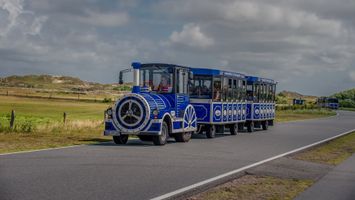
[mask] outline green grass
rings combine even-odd
[[[299,153],[293,156],[292,157],[296,159],[304,160],[318,163],[334,165],[338,165],[349,157],[354,153],[355,153],[355,132],[352,133],[347,135],[328,142],[319,146],[317,146],[311,149],[304,152]]]
[[[338,109],[342,110],[351,111],[355,111],[355,108],[339,107],[341,108]]]
[[[73,101],[66,101],[43,99],[19,98],[16,97],[0,96],[0,123],[4,123],[7,121],[12,109],[14,109],[16,113],[16,121],[28,120],[32,120],[40,122],[55,121],[61,121],[63,118],[63,113],[66,112],[68,120],[102,120],[104,110],[111,104],[99,103],[89,103]]]
[[[278,122],[283,122],[299,120],[311,119],[318,118],[327,117],[331,116],[336,115],[336,112],[332,110],[326,109],[302,109],[298,110],[277,110],[276,113],[276,119],[274,119]]]
[[[308,187],[313,184],[313,181],[309,180],[283,179],[274,177],[266,176],[257,176],[247,175],[240,178],[211,189],[205,192],[199,194],[187,199],[192,200],[237,200],[241,199],[245,200],[264,199],[292,199],[296,197],[299,193],[303,191]]]
[[[79,144],[86,144],[111,140],[111,138],[106,138],[102,136],[104,111],[109,105],[104,103],[89,103],[74,101],[66,101],[10,97],[4,96],[0,96],[0,153],[55,147]],[[13,108],[16,114],[15,123],[15,127],[10,130],[9,125],[10,113]],[[67,112],[67,121],[65,125],[62,121],[63,117],[63,112]]]

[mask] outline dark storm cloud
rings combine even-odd
[[[355,2],[347,0],[336,1],[324,0],[287,0],[283,1],[269,0],[254,0],[250,1],[232,0],[214,1],[210,0],[180,1],[165,0],[161,1],[142,1],[60,0],[0,0],[0,62],[1,76],[12,74],[39,73],[64,74],[78,76],[87,80],[106,82],[114,82],[118,71],[136,60],[144,62],[165,62],[200,67],[213,67],[273,78],[279,82],[279,89],[290,89],[310,94],[329,94],[338,90],[355,86],[355,8]]]

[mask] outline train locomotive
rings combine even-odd
[[[273,125],[275,114],[275,90],[276,84],[273,80],[247,76],[241,73],[229,72],[215,69],[197,68],[161,63],[150,63],[142,64],[135,61],[132,65],[133,75],[133,85],[132,92],[124,95],[121,99],[117,100],[114,105],[105,111],[105,125],[104,136],[112,136],[115,144],[123,144],[127,143],[129,135],[134,135],[143,141],[151,141],[156,145],[165,145],[170,136],[178,142],[188,142],[194,133],[206,134],[206,138],[214,138],[216,133],[223,133],[227,127],[232,135],[246,128],[250,132],[259,127],[265,130],[269,125]]]

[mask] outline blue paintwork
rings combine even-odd
[[[256,103],[248,102],[247,105],[247,109],[246,120],[252,120],[250,121],[256,120],[254,121],[265,120],[273,120],[275,116],[275,103]]]
[[[117,117],[117,120],[124,129],[128,130],[143,127],[137,134],[148,134],[155,135],[160,134],[163,118],[167,116],[171,119],[171,128],[173,133],[180,132],[184,132],[187,130],[197,130],[197,125],[205,123],[210,124],[227,124],[243,122],[247,120],[259,120],[272,119],[275,117],[274,113],[275,107],[274,103],[232,102],[197,102],[191,103],[190,98],[188,94],[178,94],[174,93],[166,94],[158,94],[151,92],[146,88],[142,88],[135,86],[131,91],[137,96],[132,96],[128,95],[124,97],[116,102],[116,108],[129,99],[137,100],[142,108],[147,108],[150,110],[143,109],[143,118],[147,118],[148,122],[140,123],[130,127],[126,125]],[[244,79],[248,81],[255,81],[275,84],[274,80],[251,76],[246,76],[239,73],[224,71],[216,69],[198,68],[192,68],[169,64],[158,63],[142,64],[135,61],[132,65],[133,69],[138,69],[154,65],[158,67],[167,67],[170,71],[177,67],[189,69],[195,75],[206,75],[217,76],[222,75],[230,77],[235,77]],[[110,133],[115,131],[120,134],[122,133],[112,120],[105,120],[105,134]],[[118,116],[117,108],[113,114]],[[148,111],[151,115],[147,116]],[[157,112],[157,115],[152,114]]]
[[[195,75],[213,75],[211,76],[221,75],[221,71],[219,70],[214,69],[200,68],[191,68],[192,73]]]
[[[258,77],[252,76],[246,76],[247,81],[250,82],[261,82],[273,84],[277,84],[276,83],[274,80],[265,78]]]
[[[132,65],[133,69],[140,69],[142,64],[139,62],[132,62],[131,67]]]

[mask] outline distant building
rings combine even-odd
[[[305,100],[303,99],[295,99],[297,98],[293,99],[293,105],[304,105],[305,104]]]

